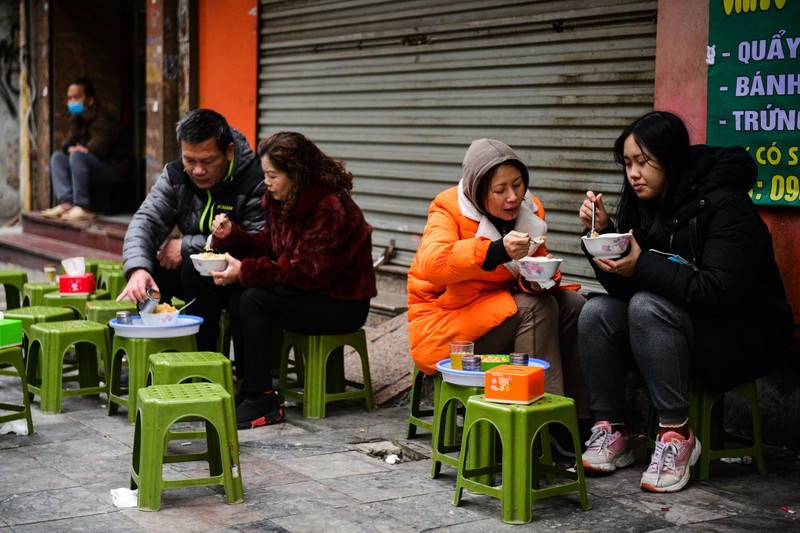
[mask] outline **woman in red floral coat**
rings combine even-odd
[[[368,315],[370,299],[377,294],[371,251],[371,228],[350,195],[353,178],[341,162],[334,161],[302,134],[291,132],[279,132],[260,142],[257,151],[262,163],[267,191],[265,195],[266,225],[261,234],[249,234],[221,214],[215,220],[214,247],[228,253],[226,270],[211,272],[218,285],[239,283],[240,287],[232,295],[229,308],[238,380],[243,383],[236,399],[237,425],[240,430],[281,422],[283,415],[271,377],[272,360],[280,355],[271,351],[271,329],[278,327],[305,334],[334,334],[352,332],[363,326]]]

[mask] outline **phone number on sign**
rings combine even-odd
[[[771,183],[769,190],[769,200],[773,202],[783,202],[790,203],[797,202],[800,197],[800,179],[795,175],[791,175],[785,176],[776,174],[772,176]],[[751,193],[751,197],[756,201],[761,200],[767,192],[762,181],[758,180],[756,188]]]

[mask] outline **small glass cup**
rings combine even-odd
[[[522,352],[512,352],[509,357],[509,363],[513,365],[528,366],[529,354]]]
[[[57,266],[54,264],[44,264],[45,283],[51,285],[56,284],[57,276]]]
[[[465,355],[474,355],[474,342],[470,341],[454,341],[449,344],[450,350],[451,368],[457,370],[462,370],[462,357]]]
[[[467,371],[477,372],[481,372],[481,363],[482,359],[480,355],[468,354],[462,355],[462,370]]]

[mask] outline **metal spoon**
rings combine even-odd
[[[595,230],[595,208],[596,204],[593,200],[592,203],[592,213],[591,226],[591,230],[590,237],[594,237],[596,233]]]
[[[190,305],[195,302],[196,298],[194,298],[176,311],[179,314]]]
[[[205,250],[211,252],[212,248],[211,244],[213,236],[219,228],[221,226],[221,222],[216,228],[214,228],[207,238],[205,246]]]

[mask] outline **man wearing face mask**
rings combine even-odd
[[[94,183],[109,184],[126,182],[129,178],[130,153],[123,138],[121,124],[112,114],[102,107],[95,94],[94,84],[87,78],[79,78],[69,84],[67,92],[67,106],[71,117],[69,130],[60,150],[51,156],[51,176],[53,192],[58,204],[41,212],[47,217],[75,221],[94,218],[90,203],[90,185]]]

